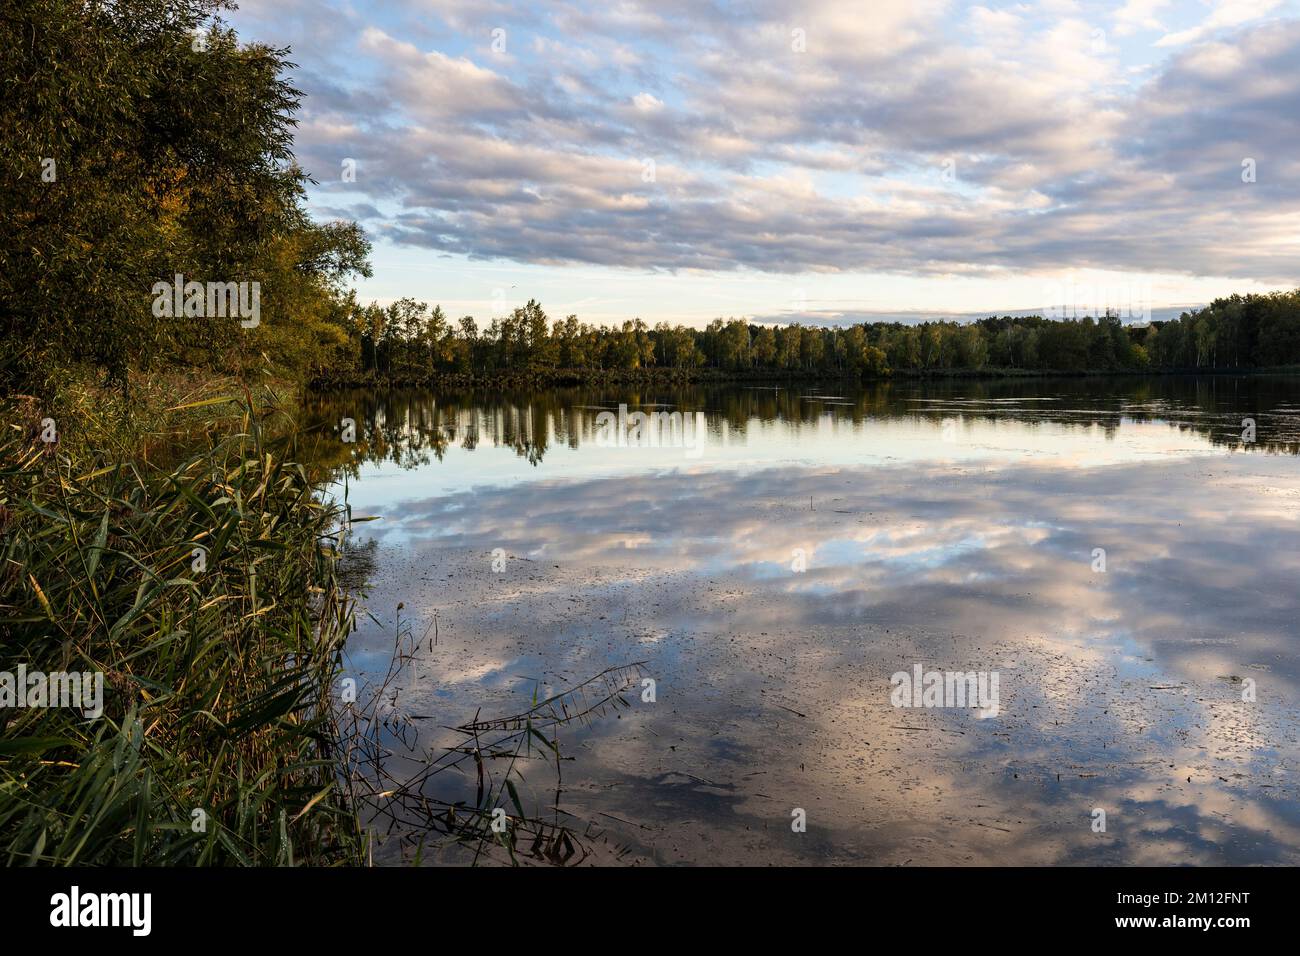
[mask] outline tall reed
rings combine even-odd
[[[167,467],[127,455],[110,462],[71,461],[17,415],[0,436],[0,670],[102,672],[105,712],[95,721],[68,707],[0,708],[0,859],[9,864],[246,865],[344,864],[361,862],[363,838],[339,770],[336,709],[332,704],[344,640],[353,625],[352,609],[337,580],[337,507],[318,494],[319,478],[299,454],[301,438],[292,423],[256,405],[245,397],[205,402],[221,425],[207,429],[201,447]],[[233,400],[243,407],[232,429],[217,414]]]

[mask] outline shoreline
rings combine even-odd
[[[744,370],[655,368],[629,370],[543,369],[486,374],[436,373],[424,376],[378,375],[373,374],[311,379],[305,385],[306,392],[320,394],[357,389],[499,389],[645,385],[675,385],[812,384],[827,383],[860,385],[896,382],[959,380],[1001,381],[1031,381],[1062,378],[1078,379],[1117,377],[1255,377],[1300,375],[1300,365],[1254,368],[1191,368],[1103,369],[1067,371],[993,368],[963,369],[897,370],[887,375],[831,374],[821,370]]]

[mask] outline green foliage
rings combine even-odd
[[[314,493],[319,476],[298,462],[296,434],[276,439],[247,405],[237,427],[170,469],[121,458],[87,472],[35,441],[20,421],[0,434],[0,670],[100,672],[104,675],[103,717],[87,721],[78,710],[61,707],[0,709],[0,855],[8,864],[104,865],[358,863],[361,837],[338,771],[336,714],[330,698],[352,612],[336,581],[336,555],[326,544],[337,526],[338,512]]]
[[[1300,363],[1300,292],[1222,299],[1172,322],[1126,325],[1115,315],[1053,321],[1039,316],[988,318],[974,322],[866,323],[842,328],[754,325],[739,319],[716,319],[702,330],[660,322],[651,329],[639,319],[615,327],[591,326],[571,315],[553,324],[536,300],[493,322],[482,332],[468,315],[453,326],[438,309],[406,299],[388,307],[351,305],[348,347],[339,351],[340,363],[322,378],[343,381],[386,376],[410,382],[431,380],[440,375],[490,376],[502,373],[568,371],[571,378],[598,373],[656,368],[684,372],[704,367],[724,373],[804,374],[875,378],[896,372],[941,373],[1013,370],[1044,372],[1091,372],[1171,369],[1275,367]]]
[[[292,161],[292,131],[300,94],[286,79],[287,51],[255,44],[243,46],[217,17],[224,0],[7,0],[0,15],[0,274],[0,325],[10,346],[0,366],[0,385],[10,390],[46,393],[64,369],[76,363],[91,363],[122,383],[129,369],[165,360],[236,370],[265,356],[289,371],[320,368],[341,343],[340,281],[351,272],[368,273],[366,241],[354,224],[314,225],[300,206],[307,177]],[[157,318],[152,309],[154,283],[171,282],[178,273],[195,282],[259,282],[264,296],[260,327],[244,329],[235,318]]]

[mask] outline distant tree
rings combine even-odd
[[[762,368],[773,368],[777,358],[777,343],[774,329],[769,326],[763,326],[758,328],[753,341],[753,358],[756,365]]]
[[[572,315],[552,326],[536,300],[495,321],[481,337],[471,316],[463,318],[453,330],[438,307],[426,315],[423,304],[402,299],[385,309],[358,306],[353,296],[341,295],[335,308],[338,328],[346,341],[332,350],[345,364],[356,355],[361,367],[391,374],[435,367],[479,374],[514,368],[618,369],[715,367],[735,371],[759,369],[879,376],[898,370],[1016,368],[1056,371],[1199,367],[1239,361],[1242,354],[1256,355],[1276,364],[1300,361],[1300,292],[1224,299],[1172,321],[1127,326],[1115,315],[1049,321],[1040,316],[986,318],[973,323],[927,322],[915,327],[894,323],[857,324],[841,328],[751,326],[742,319],[715,319],[704,330],[660,322],[651,329],[639,318],[614,327],[593,327]],[[435,348],[442,359],[424,360],[427,349]]]
[[[977,370],[983,368],[987,361],[989,350],[983,329],[979,325],[973,324],[962,325],[955,336],[956,340],[957,359],[960,367]]]

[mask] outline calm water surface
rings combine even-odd
[[[337,446],[354,515],[380,518],[356,527],[347,560],[368,612],[351,644],[352,665],[372,684],[386,672],[400,620],[420,649],[386,694],[402,729],[385,742],[410,775],[465,737],[449,727],[518,713],[611,667],[634,664],[623,706],[552,728],[564,760],[523,761],[517,787],[524,810],[567,828],[578,849],[569,862],[964,864],[1268,864],[1300,862],[1300,636],[1300,526],[1300,378],[1212,378],[898,384],[858,390],[814,386],[503,394],[349,393],[320,398],[313,410],[324,425],[354,418],[358,441]],[[892,706],[890,675],[922,669],[998,674],[999,712]],[[468,851],[386,820],[376,860],[429,862],[466,862]],[[469,765],[430,777],[422,790],[435,800],[476,802],[476,773]],[[681,428],[618,433],[620,408],[680,414]],[[807,832],[792,832],[794,810],[806,812]]]

